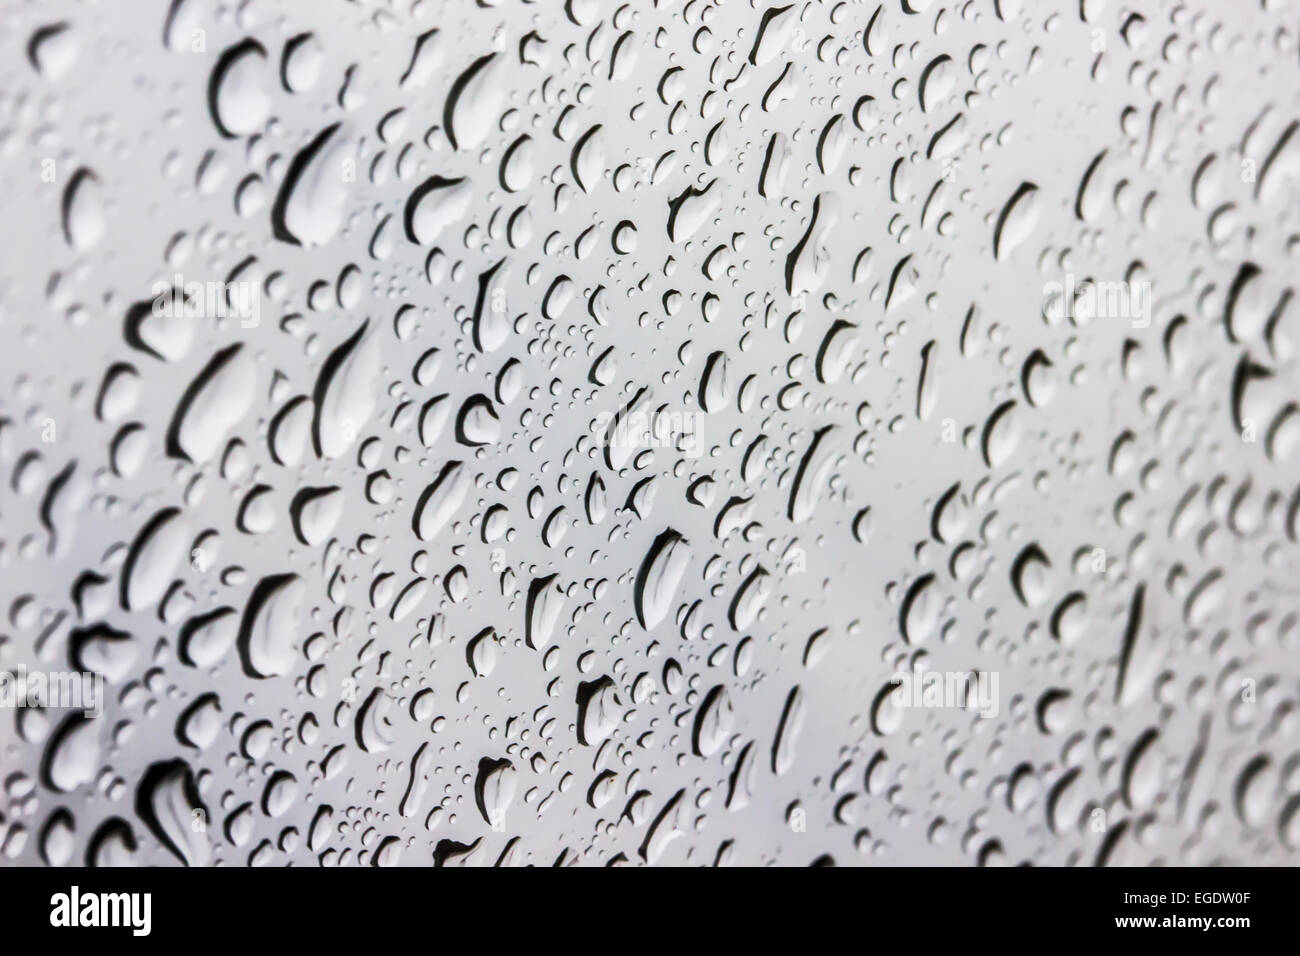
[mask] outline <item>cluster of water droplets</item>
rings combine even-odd
[[[9,228],[0,250],[0,669],[103,674],[103,715],[27,706],[0,710],[0,859],[12,863],[247,865],[1278,863],[1300,861],[1300,393],[1300,312],[1291,287],[1300,246],[1300,27],[1288,2],[923,0],[565,2],[388,0],[176,0],[128,5],[8,1],[0,9],[0,190]],[[996,707],[903,705],[899,677],[931,672],[994,682]],[[1082,301],[1108,286],[1128,297],[1119,316]]]

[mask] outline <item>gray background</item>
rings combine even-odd
[[[795,3],[750,63],[765,4],[561,3],[141,2],[0,4],[0,333],[0,664],[66,670],[77,633],[102,623],[129,636],[135,657],[77,752],[59,754],[62,714],[0,714],[1,856],[8,863],[120,861],[95,835],[120,818],[136,864],[580,863],[737,864],[1290,864],[1300,849],[1297,650],[1296,308],[1289,300],[1297,242],[1297,26],[1287,3]],[[344,454],[282,466],[270,454],[267,429],[290,398],[315,395],[326,358],[367,322],[376,363],[355,373],[365,417]],[[177,660],[185,620],[223,606],[244,614],[259,580],[296,573],[304,598],[286,626],[293,664],[268,680],[246,674],[236,647],[209,669]],[[259,326],[199,318],[186,354],[168,361],[131,345],[123,318],[160,281],[223,282],[249,256],[263,288]],[[336,236],[312,246],[277,239],[270,210],[296,154],[333,123],[357,158],[355,181],[322,185],[342,198]],[[698,414],[701,378],[712,353],[727,355],[730,392],[701,421],[699,458],[663,446],[610,468],[594,425],[645,387],[668,414]],[[167,431],[187,390],[214,355],[235,345],[256,373],[218,397],[246,407],[205,464],[167,453]],[[922,661],[928,670],[997,673],[998,716],[957,709],[872,710],[893,675]],[[187,530],[164,605],[124,610],[119,582],[142,529],[162,509],[179,508]],[[1066,276],[1152,283],[1152,321],[1053,319],[1043,289]],[[643,628],[633,607],[638,570],[666,529],[684,536],[689,559],[663,622]],[[402,214],[414,189],[433,175],[467,180],[470,203],[432,242],[408,240]],[[510,334],[485,355],[470,334],[480,274],[504,257]],[[294,536],[289,506],[300,488],[338,486],[346,505],[327,543],[306,547]],[[451,460],[473,481],[445,528],[424,542],[411,529],[420,495]],[[455,116],[486,127],[482,143],[451,145],[444,112],[459,76],[489,52],[496,71]],[[104,234],[79,249],[62,225],[73,172],[92,170]],[[529,584],[550,574],[567,593],[547,651],[524,641]],[[510,760],[517,790],[495,829],[475,803],[482,760]],[[579,686],[608,677],[611,731],[603,747],[579,740]],[[500,434],[479,448],[456,441],[456,409],[478,392],[494,398]],[[285,43],[305,33],[320,46],[319,80],[296,93],[280,82]],[[823,231],[803,253],[824,263],[815,289],[788,288],[785,271],[819,197]],[[177,718],[205,693],[219,696],[219,731],[203,749],[177,737]],[[381,574],[430,584],[417,609],[397,623],[371,590]],[[670,202],[710,183],[715,207],[689,239],[668,233]],[[1021,243],[993,252],[999,218],[1022,182],[1038,187]],[[695,753],[692,730],[715,687],[731,713],[714,753]],[[138,395],[114,421],[98,410],[107,371],[121,362],[134,372]],[[737,631],[727,610],[757,566],[769,572],[761,614]],[[837,319],[857,326],[834,382],[817,374],[824,336]],[[1050,564],[1026,605],[1011,581],[1018,556],[1035,543]],[[426,85],[401,87],[417,38],[436,27],[437,59]],[[445,392],[453,419],[427,448],[408,417]],[[136,423],[149,442],[138,473],[115,473],[112,444]],[[534,156],[522,190],[501,188],[502,156],[525,133]],[[604,143],[598,178],[575,182],[574,146],[597,123]],[[935,506],[955,484],[968,520],[952,541],[933,534]],[[276,522],[261,535],[240,530],[240,503],[263,484]],[[760,175],[773,133],[792,150],[783,186],[759,195]],[[830,425],[806,479],[817,503],[791,518],[791,489],[816,432]],[[356,724],[373,693],[391,701],[383,751]],[[493,672],[475,677],[465,648],[487,626],[499,637]],[[265,51],[224,87],[220,57],[249,37]],[[924,576],[928,634],[899,627],[906,596]],[[85,765],[86,782],[64,793],[41,776],[52,758]],[[1086,601],[1072,642],[1053,634],[1053,612],[1074,593]],[[208,103],[215,70],[218,103],[256,128],[223,137]],[[608,515],[590,522],[583,495],[594,471],[608,489]],[[513,358],[523,379],[517,398],[495,403],[496,374]],[[78,606],[74,585],[85,571],[104,578],[102,605]],[[1051,397],[1021,376],[1036,349],[1050,362]],[[838,115],[844,153],[823,170],[818,143]],[[360,270],[360,298],[340,307],[334,284],[348,265]],[[532,238],[512,248],[504,222],[526,204]],[[421,809],[399,812],[420,746]],[[746,806],[728,792],[747,746],[751,778]],[[564,274],[573,301],[544,315],[545,291]],[[503,505],[508,535],[485,544],[481,519]],[[605,385],[591,380],[593,361],[612,347],[618,370]],[[615,774],[609,802],[593,808],[587,791],[604,770]],[[436,346],[443,361],[432,380],[416,381],[416,360]],[[749,498],[746,518],[714,532],[730,498]],[[211,565],[187,557],[208,530],[221,541]],[[265,205],[239,208],[245,178],[259,177]],[[625,507],[642,478],[655,482],[651,507]],[[991,465],[982,438],[1006,401],[1016,405],[997,425]],[[611,245],[622,220],[636,225],[634,252]],[[372,502],[366,484],[382,470],[392,499]],[[557,543],[542,530],[557,507],[569,532]],[[1260,270],[1230,311],[1242,263]],[[808,637],[825,628],[825,655],[805,662]],[[459,564],[467,593],[453,602],[445,582]],[[687,499],[700,477],[714,481],[709,504]],[[1243,357],[1268,373],[1233,386]],[[1125,652],[1130,609],[1140,588],[1144,607]],[[603,324],[587,310],[595,287],[606,290]],[[39,30],[60,23],[64,33],[28,52]],[[265,720],[270,740],[250,748],[246,731]],[[434,707],[416,720],[410,704],[426,688]],[[790,95],[779,105],[767,92],[784,75]],[[446,274],[425,269],[436,245]]]

